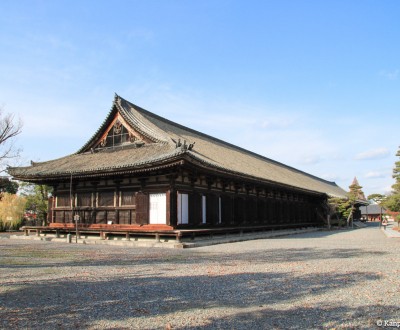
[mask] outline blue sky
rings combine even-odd
[[[0,6],[0,106],[7,112],[14,113],[23,120],[24,128],[16,143],[23,148],[20,164],[57,158],[77,151],[94,133],[108,113],[115,93],[144,108],[167,118],[312,174],[336,182],[346,190],[356,175],[365,193],[387,193],[394,182],[391,175],[400,141],[400,36],[400,1],[337,0],[333,1],[227,1],[221,0],[203,1],[89,1],[15,1],[1,0]]]

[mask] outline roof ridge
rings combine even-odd
[[[104,128],[110,119],[113,112],[114,112],[115,108],[114,109],[115,102],[119,96],[115,93],[114,99],[110,110],[109,111],[106,117],[103,121],[99,128],[97,130],[82,147],[76,152],[73,154],[77,154],[81,153],[87,149],[91,143]]]
[[[337,185],[336,182],[327,180],[321,178],[306,172],[302,171],[291,166],[287,165],[254,152],[235,145],[207,134],[201,132],[183,125],[170,120],[134,104],[119,96],[123,100],[132,106],[136,110],[154,118],[167,123],[174,126],[212,140],[240,151],[270,162],[274,164],[302,174],[317,180],[321,182]]]
[[[125,109],[124,104],[123,106],[122,102],[125,102],[131,105],[131,103],[121,97],[118,96],[118,100],[116,100],[116,106],[117,106],[122,117],[129,122],[132,126],[134,128],[140,133],[142,134],[151,140],[155,142],[169,142],[164,138],[163,138],[156,132],[150,127],[145,123],[138,118],[134,116],[133,117],[130,111],[129,110],[131,109]]]

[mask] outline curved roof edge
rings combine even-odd
[[[122,98],[121,98],[137,111],[142,112],[147,115],[169,124],[196,134],[200,135],[204,137],[225,145],[240,151],[275,164],[282,167],[295,171],[299,173],[328,184],[333,184],[340,187],[333,181],[326,180],[311,174],[277,161],[264,156],[252,151],[248,150],[212,136],[188,127],[172,121],[149,111],[138,106]]]

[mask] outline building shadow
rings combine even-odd
[[[356,310],[347,306],[314,308],[301,307],[284,310],[275,309],[273,306],[344,289],[360,283],[367,285],[380,279],[380,275],[370,272],[340,272],[325,274],[298,274],[279,272],[260,273],[220,274],[216,272],[193,276],[170,276],[142,273],[120,276],[117,270],[110,275],[111,279],[106,277],[96,277],[94,273],[80,276],[76,279],[65,274],[62,278],[27,284],[22,281],[14,286],[12,290],[0,293],[0,303],[1,328],[36,328],[28,326],[40,324],[40,329],[73,328],[88,328],[98,321],[134,322],[143,317],[161,317],[176,313],[187,312],[198,309],[227,308],[237,310],[234,317],[210,317],[207,322],[209,328],[223,328],[246,329],[256,326],[283,328],[294,325],[300,328],[314,326],[323,319],[325,323],[334,326],[340,324],[342,315],[352,315]],[[359,312],[364,316],[368,309],[374,307],[363,306]],[[257,311],[247,312],[252,307]]]

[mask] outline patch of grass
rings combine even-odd
[[[1,265],[4,266],[28,266],[37,264],[38,263],[31,260],[18,260],[10,258],[1,258],[0,261]]]

